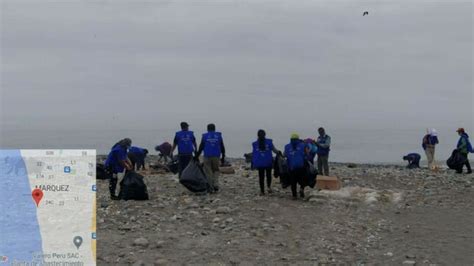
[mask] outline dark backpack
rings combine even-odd
[[[133,171],[127,171],[123,179],[120,183],[120,189],[119,198],[125,200],[149,200],[146,183],[145,185],[143,176]]]

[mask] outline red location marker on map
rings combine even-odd
[[[40,189],[37,188],[32,191],[32,196],[37,205],[38,206],[43,196],[43,193],[41,189]]]

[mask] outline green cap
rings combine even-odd
[[[292,133],[291,135],[291,139],[299,139],[299,137],[298,133]]]

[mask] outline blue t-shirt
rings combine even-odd
[[[105,167],[109,169],[114,173],[120,173],[124,171],[124,168],[120,162],[120,161],[127,160],[127,148],[124,147],[119,145],[115,145],[109,153],[108,155],[105,163]]]

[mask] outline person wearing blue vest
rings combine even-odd
[[[311,163],[314,164],[314,159],[317,153],[318,148],[317,147],[315,143],[316,143],[314,139],[308,138],[304,140],[304,141],[308,148],[307,160]]]
[[[207,124],[207,133],[203,133],[199,148],[195,156],[197,159],[203,151],[204,153],[204,171],[209,181],[210,187],[209,192],[214,193],[218,192],[219,188],[219,160],[220,156],[222,165],[225,161],[225,148],[222,135],[220,132],[216,132],[216,128],[214,124]]]
[[[126,170],[133,170],[132,165],[127,156],[127,152],[132,142],[130,138],[125,138],[114,145],[109,153],[105,162],[105,167],[108,172],[112,174],[109,180],[109,189],[110,195],[112,200],[116,200],[120,199],[116,196],[116,188],[118,181],[118,177],[119,173],[123,173],[125,169]]]
[[[181,122],[180,127],[181,125],[181,131],[176,132],[171,153],[172,155],[176,147],[178,147],[178,170],[180,177],[182,172],[187,166],[193,157],[193,153],[197,146],[193,131],[189,131],[189,124],[186,122]]]
[[[141,168],[145,171],[145,159],[148,153],[148,150],[146,149],[134,146],[131,146],[128,151],[128,158],[130,159],[133,169],[140,170]]]
[[[252,167],[258,170],[261,195],[265,195],[264,186],[264,180],[266,174],[267,183],[267,187],[268,193],[272,193],[271,184],[272,178],[271,173],[273,164],[273,160],[272,151],[276,154],[283,154],[274,147],[272,139],[267,139],[266,134],[264,130],[260,129],[257,134],[258,138],[255,142],[252,143]]]
[[[291,188],[293,199],[297,199],[297,183],[300,183],[300,197],[303,198],[305,197],[304,190],[304,179],[306,175],[306,170],[305,165],[306,155],[308,151],[307,145],[300,139],[298,133],[292,133],[290,143],[285,146],[284,154],[287,159],[289,168]]]
[[[408,163],[407,168],[409,169],[420,168],[419,161],[420,163],[421,156],[417,153],[410,153],[404,156],[403,155],[403,160],[406,160]]]
[[[468,153],[473,152],[474,152],[472,145],[469,140],[469,135],[465,132],[464,128],[460,128],[456,131],[460,137],[457,143],[457,149],[460,153],[460,155],[464,157],[466,159],[464,164],[461,165],[459,169],[457,169],[457,173],[462,173],[464,165],[466,166],[467,170],[467,174],[471,174],[472,172],[468,157]]]
[[[317,152],[318,158],[317,156],[318,171],[324,175],[328,176],[329,175],[329,171],[328,160],[331,142],[331,137],[325,133],[325,129],[321,127],[318,130],[319,135],[315,144],[316,144],[317,148],[318,148]]]

